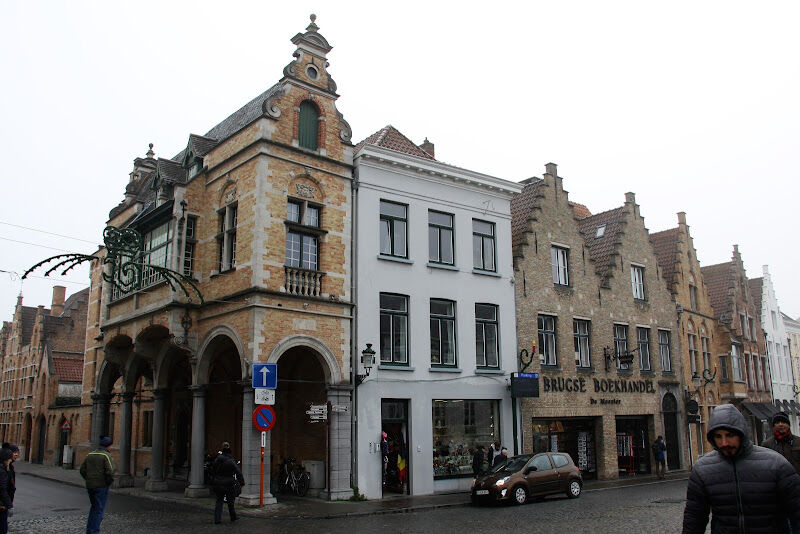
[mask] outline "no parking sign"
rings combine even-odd
[[[276,420],[276,416],[273,408],[269,405],[260,405],[254,410],[252,419],[255,427],[259,430],[263,432],[269,431],[274,425]]]

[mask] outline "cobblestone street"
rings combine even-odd
[[[538,533],[625,532],[671,533],[680,531],[686,480],[674,480],[664,482],[640,484],[627,487],[586,490],[578,500],[554,497],[520,506],[509,506],[478,508],[466,506],[411,512],[328,519],[284,519],[243,517],[235,525],[229,522],[226,511],[221,525],[213,525],[211,510],[182,506],[128,496],[111,495],[102,531],[118,534],[149,532],[189,532],[196,534],[215,532],[262,532],[295,534],[299,532],[332,533],[372,532],[405,534],[434,532],[483,533],[488,529]],[[10,533],[53,533],[76,534],[84,532],[88,500],[83,489],[25,476],[20,482],[15,516],[11,518]]]

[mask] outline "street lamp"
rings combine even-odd
[[[365,374],[358,374],[356,377],[357,385],[361,384],[369,374],[371,369],[374,365],[376,352],[372,348],[372,344],[367,342],[366,347],[362,352],[361,362],[365,370]]]

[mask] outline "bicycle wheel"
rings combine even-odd
[[[310,484],[310,478],[308,473],[302,473],[300,477],[296,480],[296,492],[298,496],[305,496],[308,491]]]

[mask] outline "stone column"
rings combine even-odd
[[[200,497],[209,495],[209,489],[205,486],[204,475],[205,450],[206,448],[205,439],[206,435],[205,420],[205,413],[207,389],[205,385],[189,386],[193,396],[192,416],[191,455],[191,462],[189,480],[190,484],[185,491],[185,495],[189,497]]]
[[[260,485],[260,451],[261,441],[260,432],[253,426],[252,417],[254,406],[254,391],[250,381],[242,381],[243,394],[242,419],[242,470],[246,483],[242,490],[240,498],[243,505],[250,506],[258,506]],[[274,504],[278,501],[270,494],[270,433],[267,431],[267,441],[265,449],[264,468],[264,504]]]
[[[102,433],[107,431],[107,425],[111,395],[109,394],[92,394],[91,398],[93,402],[92,413],[91,444],[91,449],[96,449],[99,445],[99,439]]]
[[[135,392],[126,392],[121,395],[122,399],[121,414],[121,429],[119,447],[119,461],[115,478],[115,487],[132,487],[134,484],[134,479],[130,472],[131,447],[132,439],[132,408]]]
[[[168,389],[153,389],[154,405],[151,462],[150,476],[145,485],[145,490],[154,492],[167,490],[167,484],[164,478],[164,465],[163,463],[165,434],[165,416],[166,400],[169,393]]]
[[[328,401],[335,407],[342,411],[332,411],[328,415],[329,420],[328,424],[330,455],[330,466],[326,465],[326,489],[328,499],[347,499],[353,495],[353,491],[350,486],[351,460],[351,398],[352,386],[345,384],[341,385],[329,385],[327,392]],[[327,487],[328,479],[331,487]]]

